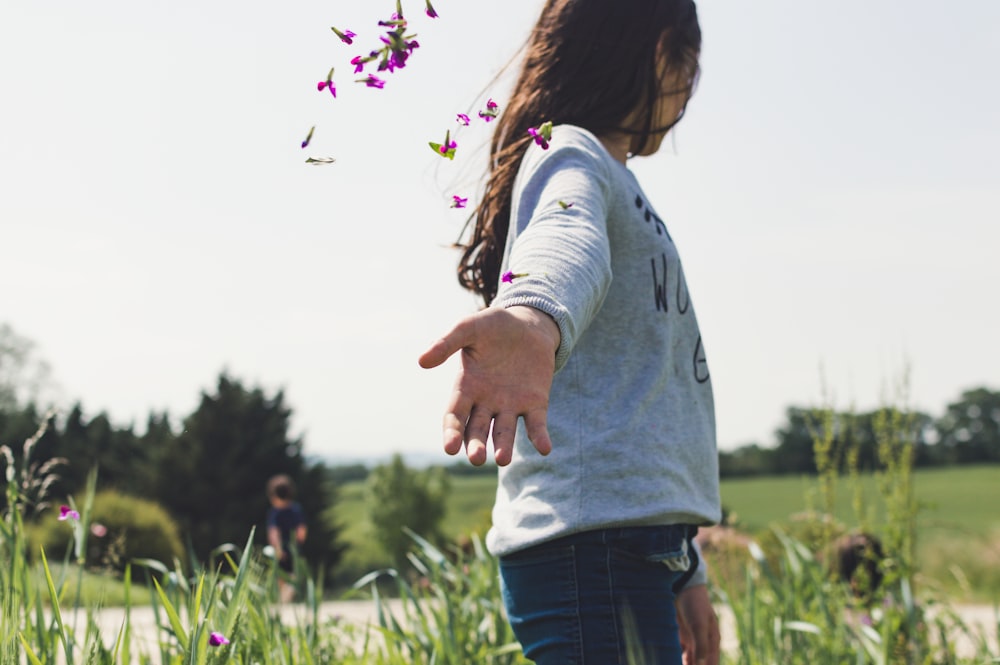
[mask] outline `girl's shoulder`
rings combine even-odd
[[[597,137],[588,130],[574,125],[564,124],[553,126],[550,139],[544,147],[534,142],[527,151],[522,168],[532,170],[545,164],[550,165],[553,160],[560,161],[566,160],[583,161],[592,169],[603,172],[607,177],[616,169],[617,163]]]

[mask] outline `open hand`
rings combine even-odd
[[[447,453],[453,455],[459,452],[464,442],[469,460],[473,465],[481,465],[487,460],[487,441],[492,430],[495,462],[502,466],[509,463],[512,455],[514,435],[518,418],[523,416],[528,438],[543,456],[552,450],[547,427],[548,399],[554,372],[555,356],[560,340],[558,327],[552,318],[539,310],[524,305],[507,308],[488,308],[463,319],[420,356],[419,363],[424,368],[436,367],[460,350],[461,367],[443,421],[444,448]]]

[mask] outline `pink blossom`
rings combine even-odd
[[[514,279],[528,276],[528,273],[515,273],[509,270],[502,274],[501,281],[504,283],[512,283]]]
[[[66,505],[62,505],[60,508],[60,514],[58,518],[60,521],[64,521],[70,519],[78,521],[80,520],[80,516],[79,512]]]
[[[463,198],[457,195],[453,195],[453,201],[451,207],[454,208],[465,208],[468,200],[468,198]]]
[[[469,126],[470,122],[470,119],[468,115],[460,112],[457,116],[457,121],[464,126]]]
[[[108,532],[107,527],[99,523],[95,522],[91,524],[90,531],[95,537],[102,538],[106,536]]]
[[[222,646],[230,644],[230,640],[226,638],[223,634],[215,631],[210,633],[209,640],[209,644],[214,647]]]
[[[340,31],[335,27],[331,27],[331,30],[335,32],[339,39],[346,44],[351,45],[353,42],[353,38],[357,36],[353,31],[349,30]]]
[[[357,82],[363,82],[369,87],[374,88],[381,89],[385,86],[385,81],[373,75],[370,75],[364,79]]]

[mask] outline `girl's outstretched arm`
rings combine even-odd
[[[528,437],[540,454],[547,455],[552,446],[547,429],[547,409],[560,335],[557,323],[547,314],[526,305],[506,308],[488,308],[464,318],[420,356],[419,363],[423,368],[434,368],[459,351],[461,367],[443,419],[444,448],[449,455],[458,454],[464,442],[470,463],[482,465],[487,460],[487,441],[492,427],[495,462],[502,467],[511,461],[515,429],[519,417],[523,417]]]

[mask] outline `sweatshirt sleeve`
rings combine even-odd
[[[556,372],[564,366],[574,346],[602,305],[612,279],[607,225],[610,185],[610,158],[593,136],[575,128],[556,127],[548,151],[533,145],[526,154],[514,188],[509,234],[502,272],[511,271],[515,277],[509,282],[501,282],[493,306],[505,308],[520,305],[531,306],[552,316],[560,329],[561,339],[556,356]]]

